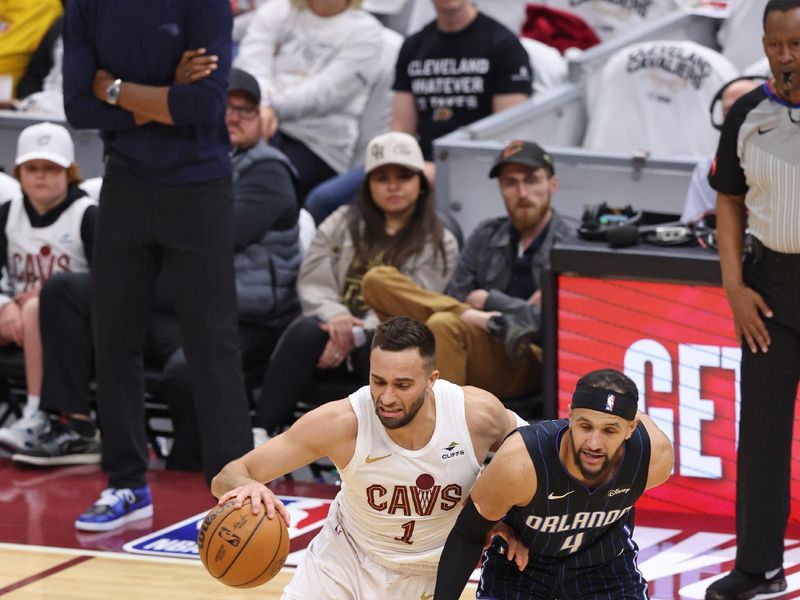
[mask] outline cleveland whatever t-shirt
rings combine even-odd
[[[434,21],[406,40],[401,48],[396,67],[394,90],[412,93],[416,101],[418,114],[417,132],[425,160],[432,160],[432,140],[492,114],[492,95],[514,93],[531,94],[532,73],[528,55],[515,35],[501,24],[481,13],[462,31],[445,33],[439,30]]]

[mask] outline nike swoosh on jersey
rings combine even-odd
[[[384,456],[372,457],[368,455],[365,459],[365,463],[369,464],[382,460],[391,456],[391,454],[388,454]]]
[[[778,127],[776,126],[774,126],[774,127],[766,129],[762,129],[760,126],[757,131],[759,135],[763,135],[772,131]]]
[[[420,600],[430,600],[434,598],[434,595],[432,594],[427,594],[423,592],[420,597]]]
[[[562,495],[555,495],[555,494],[551,492],[548,497],[549,500],[554,500],[561,499],[573,493],[576,490],[572,490]]]

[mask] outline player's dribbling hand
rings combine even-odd
[[[262,503],[266,509],[267,518],[271,519],[274,518],[276,513],[282,518],[288,527],[290,524],[290,515],[284,504],[264,484],[253,482],[233,489],[220,496],[218,503],[221,506],[231,499],[235,500],[235,508],[240,509],[246,499],[250,499],[252,513],[255,515],[260,514]]]
[[[506,557],[509,561],[513,561],[517,566],[519,571],[523,571],[526,567],[528,563],[528,555],[529,549],[519,539],[511,528],[506,524],[502,522],[497,522],[487,535],[485,547],[489,545],[494,536],[498,535],[506,541],[507,546]]]

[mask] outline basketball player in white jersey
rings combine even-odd
[[[288,510],[263,484],[327,455],[337,467],[343,483],[322,530],[309,546],[306,557],[282,595],[283,600],[432,599],[437,564],[445,541],[489,451],[497,449],[508,434],[525,423],[490,393],[474,387],[460,387],[437,377],[434,336],[427,325],[406,317],[395,317],[381,324],[375,332],[371,353],[370,383],[346,398],[326,404],[302,416],[291,428],[226,466],[212,481],[212,491],[221,504],[235,497],[238,506],[250,497],[254,514],[260,512],[262,502],[270,519],[277,513],[288,523]]]

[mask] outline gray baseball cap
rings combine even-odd
[[[228,92],[237,91],[242,91],[249,95],[256,104],[260,104],[261,98],[261,94],[260,87],[256,79],[249,73],[243,70],[236,68],[232,68],[229,77],[228,88]]]

